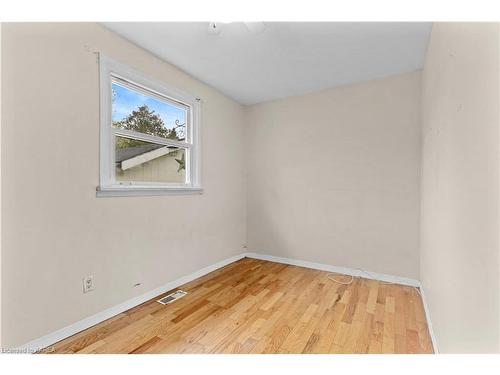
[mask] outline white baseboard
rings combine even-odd
[[[252,258],[287,264],[314,269],[330,272],[343,274],[351,276],[388,282],[420,288],[421,286],[420,281],[413,279],[390,275],[361,270],[362,269],[356,269],[336,266],[288,258],[274,256],[258,253],[247,253],[246,256]]]
[[[335,266],[324,264],[251,252],[247,252],[228,258],[199,270],[186,276],[179,278],[153,290],[98,313],[51,333],[31,341],[26,344],[14,349],[13,352],[24,353],[31,353],[41,349],[49,347],[55,343],[93,326],[121,313],[156,297],[166,292],[207,274],[245,257],[269,261],[342,274],[395,283],[415,287],[419,289],[422,296],[428,327],[435,353],[438,353],[436,338],[433,331],[428,307],[422,285],[420,281],[413,279],[371,272],[366,272],[362,270]]]
[[[426,294],[425,294],[423,286],[420,286],[419,288],[425,313],[429,334],[431,338],[432,344],[434,351],[435,354],[439,354],[437,340],[432,324],[432,321],[431,321],[429,308],[427,302]]]
[[[56,331],[31,341],[28,343],[12,350],[15,353],[32,353],[44,348],[47,348],[55,343],[93,326],[121,313],[154,298],[161,294],[173,289],[216,270],[245,257],[245,252],[244,253],[228,258],[199,270],[186,276],[177,279],[146,293],[100,312]]]

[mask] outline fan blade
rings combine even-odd
[[[264,22],[244,22],[245,25],[251,33],[257,34],[263,32],[265,28],[265,26]]]

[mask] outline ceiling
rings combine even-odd
[[[407,23],[267,22],[263,31],[253,32],[242,22],[222,24],[219,34],[209,34],[208,29],[209,22],[122,22],[103,25],[241,103],[247,105],[334,87],[417,70],[422,68],[432,23]]]

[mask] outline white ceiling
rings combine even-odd
[[[108,28],[217,89],[242,104],[252,104],[329,88],[417,70],[422,68],[432,23],[296,23],[266,22],[264,31],[254,34],[241,22],[222,24],[220,33],[216,35],[208,34],[208,22],[166,22],[160,23],[144,22],[134,23],[123,22],[103,24]]]

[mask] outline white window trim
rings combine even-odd
[[[182,92],[174,88],[165,85],[157,80],[148,77],[128,66],[99,53],[100,75],[100,178],[97,194],[98,197],[125,196],[164,195],[197,194],[202,193],[200,160],[201,150],[200,124],[201,108],[201,100],[191,95]],[[191,145],[166,139],[159,142],[158,137],[151,137],[145,134],[138,136],[134,132],[134,138],[170,146],[181,146],[189,149],[189,173],[187,184],[149,183],[136,183],[124,184],[113,181],[114,172],[112,168],[114,164],[115,146],[113,142],[113,132],[111,124],[112,118],[112,96],[111,92],[112,76],[129,82],[148,91],[190,107],[191,116],[188,120],[191,124],[190,129]],[[114,130],[118,134],[127,135],[127,130]]]

